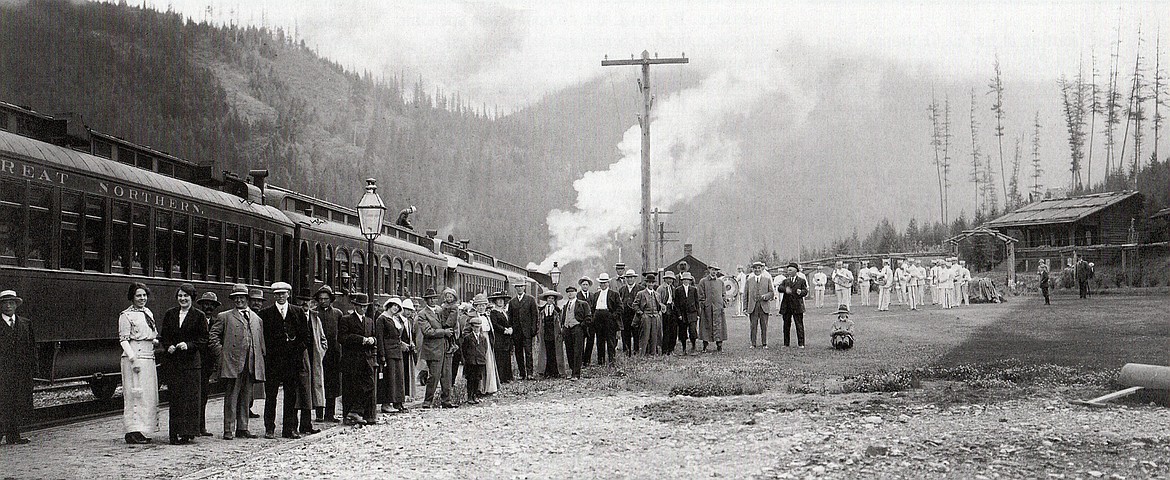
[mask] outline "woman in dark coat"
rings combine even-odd
[[[379,356],[382,367],[376,390],[377,400],[381,405],[381,411],[385,413],[392,413],[391,407],[400,412],[406,412],[404,405],[405,397],[404,389],[405,385],[403,364],[403,352],[408,348],[408,344],[402,340],[410,334],[401,319],[402,301],[397,298],[391,298],[384,305],[385,311],[377,318]]]
[[[166,352],[163,358],[170,403],[169,416],[170,444],[187,444],[202,433],[203,426],[200,420],[202,363],[201,353],[207,345],[209,333],[205,315],[197,308],[192,308],[195,292],[194,285],[183,283],[175,295],[179,305],[165,312],[159,330],[160,347]]]
[[[503,292],[497,292],[488,297],[494,304],[490,313],[490,319],[494,333],[493,342],[493,347],[500,383],[507,383],[513,380],[512,356],[513,348],[512,337],[513,329],[512,324],[506,313],[506,306],[510,296]]]

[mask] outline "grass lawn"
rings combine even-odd
[[[812,309],[806,314],[807,349],[783,348],[782,320],[775,315],[769,320],[769,350],[750,349],[748,321],[745,317],[728,317],[730,339],[724,343],[724,353],[626,359],[619,350],[619,364],[616,368],[590,367],[583,386],[588,390],[622,389],[690,393],[693,389],[712,387],[711,395],[755,393],[759,390],[808,392],[840,390],[847,379],[859,376],[924,369],[934,372],[953,368],[982,369],[981,375],[994,375],[1007,368],[1030,368],[1033,376],[1037,366],[1048,380],[1060,382],[1062,376],[1075,377],[1071,372],[1093,376],[1090,382],[1111,378],[1125,362],[1170,365],[1170,294],[1098,296],[1084,301],[1063,296],[1047,307],[1037,296],[1012,297],[1008,303],[971,305],[950,310],[929,306],[914,313],[897,304],[888,312],[877,312],[874,306],[862,307],[854,297],[855,347],[848,351],[836,351],[829,346],[830,308]],[[557,380],[506,384],[504,391],[523,395],[529,391],[560,390]],[[1068,382],[1080,382],[1081,378],[1068,378]]]

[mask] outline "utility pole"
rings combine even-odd
[[[604,59],[601,66],[630,66],[637,65],[642,67],[642,78],[639,82],[639,89],[643,95],[644,103],[644,112],[638,117],[642,135],[641,152],[641,210],[642,244],[641,256],[643,273],[651,271],[649,254],[651,233],[650,206],[651,197],[650,190],[651,181],[650,164],[650,113],[654,99],[650,92],[650,84],[649,69],[651,65],[662,64],[684,64],[689,62],[684,53],[682,57],[670,58],[650,58],[649,51],[643,50],[641,59],[617,60]]]
[[[651,212],[653,225],[656,230],[655,260],[656,260],[654,271],[656,272],[663,267],[664,261],[664,244],[668,242],[673,242],[678,240],[667,240],[665,237],[666,234],[675,234],[680,232],[672,231],[664,231],[664,222],[660,222],[659,215],[666,215],[675,213],[668,211],[663,211],[655,207]]]

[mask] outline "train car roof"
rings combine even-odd
[[[291,226],[292,222],[282,211],[277,208],[244,200],[237,196],[139,168],[74,150],[54,145],[0,130],[0,149],[18,156],[41,161],[68,169],[86,172],[88,174],[132,185],[139,185],[170,194],[180,195],[218,207],[231,210],[235,210]]]
[[[293,222],[306,225],[312,229],[364,241],[360,228],[354,226],[307,216],[301,213],[290,211],[283,211]],[[438,255],[422,246],[393,237],[385,235],[381,235],[376,239],[375,243],[384,245],[436,259],[442,259],[442,256]]]
[[[447,264],[448,268],[473,268],[511,278],[525,278],[512,272],[497,268],[491,265],[478,262],[468,262],[452,255],[444,254],[447,260]]]

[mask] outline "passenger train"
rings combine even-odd
[[[0,289],[14,289],[25,301],[19,312],[33,319],[38,343],[38,379],[49,382],[87,380],[98,398],[111,397],[119,381],[118,313],[129,304],[124,295],[128,283],[139,280],[153,289],[150,306],[158,315],[175,304],[173,296],[180,283],[193,283],[199,292],[214,291],[224,304],[233,282],[264,289],[276,281],[292,283],[295,294],[308,296],[323,284],[338,288],[345,273],[358,280],[352,288],[362,292],[367,271],[373,271],[372,296],[383,299],[391,295],[418,298],[428,288],[452,287],[467,301],[476,293],[510,289],[511,283],[524,282],[531,294],[539,294],[541,275],[469,248],[467,240],[457,243],[385,223],[367,259],[367,242],[361,234],[356,210],[263,182],[266,172],[254,171],[251,184],[230,173],[216,175],[212,164],[197,164],[81,126],[77,120],[43,115],[28,108],[0,102]]]

